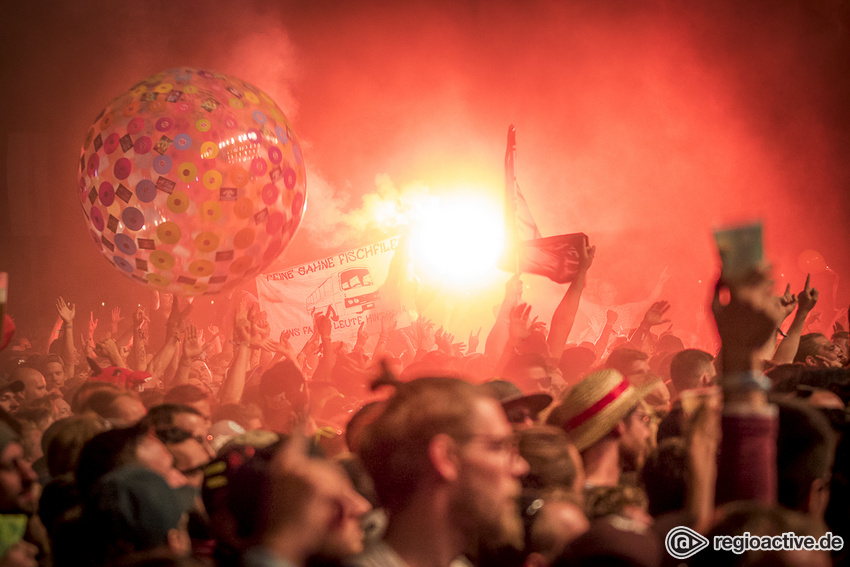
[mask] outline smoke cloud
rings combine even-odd
[[[850,6],[833,0],[687,3],[665,0],[644,3],[568,1],[454,1],[385,3],[316,1],[175,3],[162,0],[132,3],[88,2],[7,3],[2,9],[4,107],[2,129],[3,182],[0,263],[12,274],[10,302],[21,315],[50,320],[50,299],[62,293],[99,306],[93,290],[118,302],[129,284],[90,249],[76,199],[74,182],[79,146],[91,120],[110,99],[144,77],[175,65],[203,67],[242,77],[269,93],[286,113],[303,145],[308,170],[308,203],[303,228],[278,261],[282,266],[300,263],[353,244],[360,244],[388,227],[372,216],[386,204],[465,182],[486,183],[500,199],[505,131],[511,122],[518,126],[518,179],[543,235],[585,231],[599,248],[591,277],[615,283],[623,301],[645,298],[666,265],[672,277],[665,292],[681,320],[692,324],[693,305],[705,303],[706,285],[717,267],[710,230],[724,223],[759,217],[765,221],[767,254],[776,261],[779,283],[800,287],[805,277],[795,263],[802,250],[817,249],[837,274],[848,274],[850,148]],[[48,197],[29,202],[30,229],[11,229],[11,218],[29,192]],[[541,311],[563,291],[539,282]],[[831,289],[833,276],[821,273],[815,283]],[[29,179],[40,187],[19,187],[12,180]],[[846,305],[850,296],[841,286],[837,303]],[[33,167],[49,169],[49,176],[31,174]]]

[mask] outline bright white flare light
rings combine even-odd
[[[465,194],[435,196],[417,208],[415,218],[411,224],[411,254],[417,276],[442,287],[456,288],[468,288],[490,283],[498,273],[497,263],[502,252],[505,238],[504,215],[500,203],[496,203],[481,195]]]

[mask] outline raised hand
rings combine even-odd
[[[587,241],[583,246],[578,246],[578,252],[579,256],[578,261],[578,270],[586,272],[590,267],[595,257],[596,250],[596,246],[589,246]]]
[[[111,320],[113,327],[117,326],[125,317],[122,316],[120,307],[114,307],[111,311]]]
[[[66,325],[70,325],[72,323],[75,316],[75,305],[72,303],[66,303],[62,296],[57,299],[56,305],[59,316]]]
[[[179,299],[176,295],[172,295],[172,307],[166,324],[168,329],[178,328],[182,327],[183,323],[191,312],[192,308],[192,303],[189,303],[185,309],[181,311],[179,305]]]
[[[476,352],[480,342],[480,334],[482,329],[483,328],[479,327],[478,331],[474,333],[470,331],[468,342],[468,354],[474,353]]]
[[[541,333],[546,336],[546,323],[542,321],[539,321],[536,315],[531,322],[528,330],[532,333],[537,332]]]
[[[251,324],[249,319],[247,303],[244,299],[242,299],[239,306],[235,312],[234,321],[234,341],[238,343],[248,343],[251,338]]]
[[[93,315],[93,310],[90,314],[90,318],[88,327],[89,337],[91,339],[93,339],[95,330],[96,330],[98,323],[98,319],[95,319]]]
[[[807,274],[807,278],[803,290],[797,295],[798,307],[799,312],[804,315],[809,313],[815,306],[819,297],[819,293],[817,289],[810,287],[810,274]]]
[[[394,313],[388,313],[380,319],[381,328],[380,335],[383,337],[389,337],[389,334],[393,332],[397,327],[397,321],[396,317]]]
[[[531,334],[531,330],[529,327],[529,318],[531,310],[531,306],[525,303],[522,303],[512,308],[509,315],[509,337],[515,342],[523,340]]]
[[[113,359],[113,356],[120,356],[119,350],[113,338],[108,338],[98,342],[95,346],[95,352],[101,357]]]
[[[289,340],[292,334],[287,331],[283,331],[280,336],[278,343],[276,343],[274,351],[293,361],[297,360],[297,355]]]
[[[509,303],[514,301],[517,303],[521,301],[523,286],[523,284],[518,275],[514,274],[507,282],[505,288],[505,295],[506,299],[510,299]]]
[[[788,284],[783,295],[779,296],[779,300],[784,312],[784,319],[793,312],[797,304],[797,297],[793,294],[791,292],[790,284]]]
[[[318,332],[314,332],[309,339],[302,348],[301,354],[307,355],[311,355],[315,354],[318,350],[320,346],[320,337]]]
[[[618,319],[618,313],[614,310],[610,309],[606,311],[606,324],[610,326],[614,325]]]
[[[270,326],[267,319],[267,313],[264,311],[259,311],[257,317],[252,323],[252,334],[265,339],[270,336]]]
[[[449,333],[447,333],[441,326],[436,332],[434,336],[435,341],[439,349],[447,354],[451,355],[453,354],[452,347],[454,337]]]
[[[435,340],[434,323],[428,319],[420,316],[420,317],[416,322],[421,323],[420,332],[419,348],[424,350],[429,351],[435,346],[436,342]]]
[[[434,347],[435,341],[433,329],[434,325],[431,321],[420,315],[411,325],[407,330],[405,334],[410,338],[411,342],[416,349],[425,350],[429,350]]]
[[[187,326],[186,331],[185,339],[183,343],[183,354],[185,358],[192,360],[198,359],[204,351],[204,348],[200,341],[199,333],[197,327],[191,324]]]
[[[329,339],[331,335],[332,329],[332,323],[330,318],[326,315],[320,313],[315,316],[315,329],[321,339]]]
[[[134,323],[137,328],[143,328],[150,320],[146,313],[145,309],[139,304],[134,314]]]
[[[712,308],[724,351],[732,349],[749,354],[760,348],[769,340],[774,338],[776,329],[783,318],[784,310],[778,298],[770,293],[771,284],[765,272],[756,272],[750,279],[734,287],[728,286],[721,280],[717,283],[712,303]],[[726,293],[728,291],[728,301],[723,300]]]
[[[652,304],[652,305],[646,313],[641,324],[646,330],[654,326],[669,322],[671,320],[664,318],[664,314],[669,310],[670,306],[669,302],[661,300]]]
[[[358,328],[355,346],[364,346],[369,337],[369,333],[364,330],[365,321],[360,323]]]

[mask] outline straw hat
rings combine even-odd
[[[657,380],[649,382],[639,387],[633,386],[618,370],[606,369],[588,375],[573,388],[560,406],[553,411],[549,419],[549,424],[561,426],[569,435],[578,450],[583,451],[601,439],[617,425],[628,413],[636,405],[656,386]]]

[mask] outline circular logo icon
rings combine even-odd
[[[704,549],[709,545],[709,540],[697,532],[686,526],[678,526],[669,531],[665,539],[665,546],[669,554],[676,559],[687,559]]]

